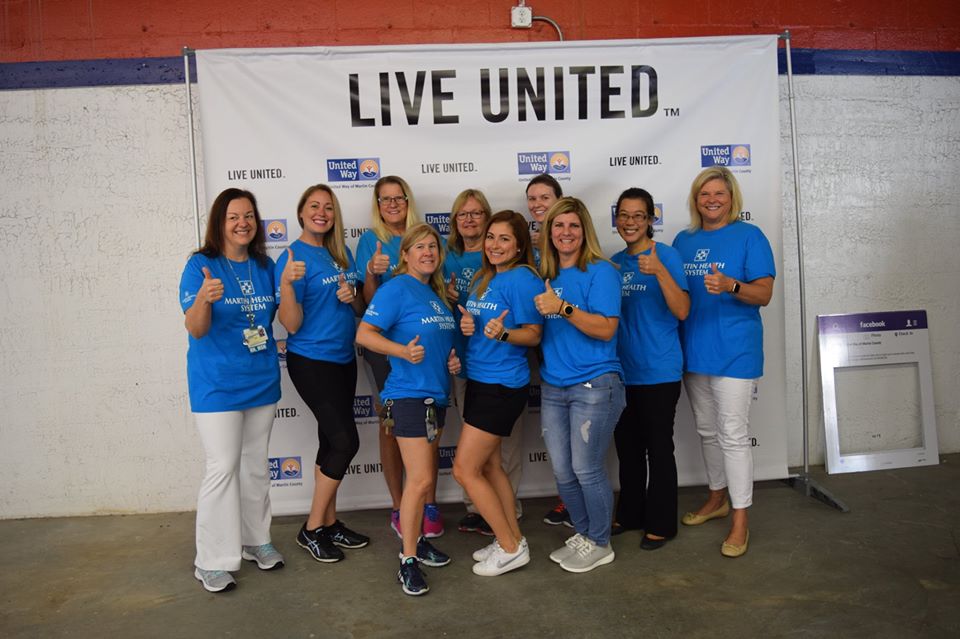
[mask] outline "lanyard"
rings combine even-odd
[[[233,268],[231,261],[224,256],[222,256],[237,283],[250,311],[247,312],[246,315],[250,328],[255,328],[255,315],[253,311],[253,301],[252,296],[246,292],[239,278]],[[247,265],[248,263],[248,281],[251,288],[253,287],[252,276],[252,257],[248,256]]]

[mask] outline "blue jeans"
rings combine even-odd
[[[605,460],[620,415],[625,405],[625,392],[623,383],[618,373],[608,373],[585,382],[565,387],[555,387],[543,381],[541,388],[541,413],[542,433],[550,458],[560,497],[565,503],[575,530],[599,545],[606,546],[609,542],[613,508],[613,491],[607,475]]]

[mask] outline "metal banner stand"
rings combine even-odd
[[[189,58],[196,55],[194,49],[184,46],[182,52],[184,63],[184,72],[186,92],[186,103],[188,118],[188,129],[193,200],[196,229],[196,239],[197,249],[201,248],[202,244],[201,225],[198,184],[196,164],[196,148],[194,132],[194,120],[192,104],[192,94]]]
[[[806,314],[803,242],[801,216],[800,177],[797,142],[796,122],[790,37],[790,30],[786,30],[779,36],[785,43],[785,54],[787,70],[788,91],[795,198],[795,214],[797,235],[801,338],[801,365],[802,373],[801,384],[802,394],[803,466],[801,474],[783,480],[805,494],[843,512],[849,512],[849,507],[841,500],[811,478],[809,470],[809,424],[807,375],[808,369],[806,331]]]

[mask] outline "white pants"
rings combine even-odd
[[[700,438],[710,490],[728,489],[732,507],[738,509],[746,508],[752,505],[753,483],[753,459],[748,430],[750,409],[752,398],[753,380],[686,373],[683,379]]]
[[[510,437],[501,438],[501,465],[509,480],[516,498],[522,475],[522,458],[523,428],[526,409],[515,422]],[[453,379],[454,401],[458,409],[458,414],[462,422],[467,380],[454,375]],[[467,512],[476,513],[476,508],[466,491],[462,490],[463,499]],[[519,499],[516,499],[516,516],[518,520],[522,515],[522,505]]]
[[[205,451],[205,474],[200,487],[197,505],[195,566],[207,570],[234,571],[240,569],[242,545],[255,546],[270,542],[271,507],[269,498],[270,478],[267,459],[269,440],[276,409],[276,403],[240,411],[193,414]]]

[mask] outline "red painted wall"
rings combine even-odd
[[[555,29],[543,22],[535,22],[533,30],[510,29],[510,9],[518,0],[288,0],[276,3],[259,0],[0,0],[0,62],[177,56],[184,45],[196,48],[433,43],[459,43],[556,40]],[[635,38],[772,33],[791,30],[793,47],[840,49],[960,51],[960,1],[950,0],[706,0],[691,3],[680,0],[530,0],[535,15],[544,15],[558,22],[567,40]]]

